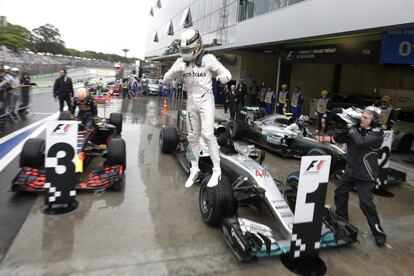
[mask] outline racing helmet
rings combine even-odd
[[[16,73],[20,72],[19,68],[15,67],[14,67],[9,70],[12,72],[16,72]]]
[[[329,93],[330,92],[326,89],[322,89],[324,90],[321,90],[321,96],[323,97],[327,97]]]
[[[202,50],[202,41],[201,36],[198,30],[190,29],[182,33],[180,37],[180,45],[179,43],[180,51],[181,55],[184,61],[190,61],[195,60]]]
[[[297,120],[296,122],[300,127],[304,127],[309,121],[309,116],[305,115],[301,115]]]
[[[283,89],[287,89],[288,87],[288,85],[286,84],[282,84],[281,87]]]
[[[369,106],[365,108],[363,112],[367,112],[371,114],[372,114],[372,121],[371,125],[372,127],[376,127],[380,125],[379,119],[381,112],[381,110],[377,107],[373,106]]]
[[[85,88],[79,88],[76,92],[76,96],[80,101],[84,101],[88,95],[89,94],[87,89]]]
[[[3,66],[4,70],[9,71],[10,70],[10,66],[6,65]]]

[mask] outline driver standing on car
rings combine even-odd
[[[78,118],[84,126],[88,129],[92,129],[94,125],[94,120],[97,115],[97,107],[94,99],[88,93],[87,89],[83,88],[79,88],[76,92],[70,111],[74,116],[77,106],[79,109]]]
[[[210,187],[216,186],[221,178],[220,157],[218,144],[214,132],[215,102],[212,87],[212,78],[215,77],[221,84],[225,84],[231,80],[231,74],[213,55],[203,51],[201,35],[198,30],[189,29],[182,33],[180,37],[180,49],[181,55],[169,70],[164,76],[164,82],[171,83],[174,78],[182,78],[187,92],[187,112],[186,121],[188,132],[188,138],[189,144],[193,157],[191,163],[190,175],[184,186],[188,188],[192,186],[198,177],[199,171],[198,161],[200,152],[200,139],[202,135],[207,144],[209,152],[213,165],[213,173],[207,185]]]
[[[358,125],[352,126],[351,124],[345,125],[343,121],[336,122],[334,139],[338,142],[347,144],[347,164],[345,172],[340,181],[338,186],[335,191],[335,195],[336,215],[341,219],[348,221],[348,203],[349,193],[354,186],[356,190],[359,198],[359,203],[360,207],[367,219],[368,223],[376,242],[377,246],[381,247],[385,245],[386,241],[386,235],[383,230],[374,204],[372,198],[372,192],[377,180],[379,169],[378,159],[380,150],[383,140],[383,132],[379,126],[379,115],[380,111],[375,107],[367,107],[363,112]]]

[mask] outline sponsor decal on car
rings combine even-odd
[[[275,138],[271,136],[266,136],[266,140],[268,143],[275,144],[279,144],[281,143],[280,138]]]

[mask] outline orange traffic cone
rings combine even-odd
[[[163,102],[163,106],[162,111],[163,113],[167,113],[168,111],[168,104],[167,99],[164,99]]]

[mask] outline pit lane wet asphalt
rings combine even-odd
[[[68,214],[53,216],[44,215],[40,210],[44,198],[40,196],[36,199],[23,225],[0,266],[0,275],[184,275],[207,274],[238,275],[292,275],[277,258],[266,258],[250,264],[240,264],[226,246],[220,230],[206,226],[201,219],[198,207],[198,184],[189,190],[184,188],[185,175],[173,157],[161,154],[158,145],[159,129],[165,125],[175,125],[177,103],[169,102],[166,109],[161,98],[141,98],[129,101],[114,100],[105,108],[98,110],[101,116],[108,116],[111,111],[122,111],[124,115],[124,126],[122,136],[127,142],[127,167],[124,189],[97,194],[86,192],[80,193],[77,198],[80,204],[76,210]],[[414,192],[412,186],[405,185],[391,189],[395,198],[374,198],[389,238],[389,247],[380,249],[375,246],[364,217],[359,209],[356,194],[350,196],[350,220],[360,228],[359,243],[346,247],[321,251],[321,256],[328,268],[328,275],[412,275],[414,252],[414,237],[412,230],[414,226]],[[284,180],[289,172],[299,169],[299,160],[285,159],[268,153],[264,163],[274,177]],[[333,205],[333,191],[335,187],[332,182],[328,187],[327,204]],[[256,212],[243,210],[242,215],[250,216],[257,215],[262,221],[271,220]],[[223,116],[222,111],[218,110],[216,115]]]

